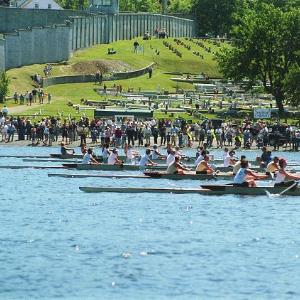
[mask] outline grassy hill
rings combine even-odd
[[[184,83],[177,83],[169,79],[175,76],[168,73],[184,73],[199,74],[203,72],[211,77],[220,77],[214,57],[213,53],[218,51],[218,46],[206,41],[202,41],[205,48],[210,48],[212,53],[208,53],[204,48],[199,46],[194,42],[181,38],[185,45],[189,45],[191,50],[186,49],[183,45],[177,45],[175,41],[171,38],[165,40],[175,48],[182,53],[182,57],[178,57],[163,44],[163,40],[154,39],[147,41],[137,39],[141,47],[141,51],[134,53],[133,48],[133,40],[120,41],[109,44],[98,45],[90,48],[76,51],[68,62],[53,64],[52,76],[68,75],[75,74],[90,74],[94,71],[91,65],[98,62],[105,67],[108,66],[108,72],[138,69],[146,66],[153,62],[157,65],[153,73],[153,77],[149,80],[147,75],[132,79],[110,82],[106,85],[109,87],[115,84],[121,84],[124,90],[130,88],[146,90],[163,90],[173,91],[177,88],[192,89],[192,85]],[[102,98],[93,90],[96,86],[92,83],[84,83],[82,84],[69,84],[52,86],[47,89],[53,96],[53,100],[52,104],[43,106],[44,114],[56,114],[60,110],[67,112],[72,111],[64,106],[69,99],[74,103],[79,103],[80,99],[83,98],[94,100]],[[22,93],[32,89],[32,82],[30,76],[36,73],[43,74],[44,65],[31,65],[9,70],[8,74],[11,80],[10,89],[10,95],[15,91]],[[41,108],[37,106],[33,108],[25,107],[26,113],[31,114],[39,110]],[[112,55],[107,54],[108,47],[116,50],[116,54]],[[200,53],[203,57],[196,56],[192,51]]]

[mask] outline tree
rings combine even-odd
[[[232,15],[236,10],[237,0],[193,0],[192,5],[192,10],[196,17],[199,26],[200,34],[211,33],[215,35],[222,35],[228,33],[233,23]]]
[[[57,3],[62,7],[65,9],[80,9],[78,10],[87,9],[89,6],[89,1],[87,0],[57,0]]]
[[[300,104],[300,66],[298,65],[294,65],[290,70],[286,77],[284,81],[284,90],[286,98],[286,100],[290,105],[295,106],[299,106]]]
[[[172,0],[170,1],[169,10],[171,13],[175,13],[188,14],[191,12],[191,5],[192,5],[190,0]]]
[[[0,102],[3,103],[5,98],[7,95],[9,91],[9,86],[10,80],[6,72],[5,71],[1,71],[0,74]]]
[[[223,48],[217,56],[220,68],[225,77],[237,80],[248,79],[251,85],[258,81],[261,81],[266,91],[272,93],[275,97],[278,108],[281,114],[284,110],[283,103],[284,97],[283,82],[291,66],[299,60],[295,52],[300,48],[300,9],[295,9],[285,12],[271,4],[261,3],[256,3],[254,8],[245,10],[243,15],[237,21],[237,25],[233,26],[231,34],[233,41],[232,48]]]
[[[157,2],[159,1],[145,0],[120,0],[120,11],[124,11],[141,12],[159,12],[161,11],[160,4]]]

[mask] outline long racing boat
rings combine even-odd
[[[87,193],[147,193],[161,193],[184,194],[189,194],[212,195],[225,195],[229,194],[238,195],[247,195],[251,196],[255,195],[265,195],[269,192],[269,195],[278,195],[287,189],[286,187],[261,186],[259,187],[239,187],[231,185],[202,185],[201,188],[162,188],[128,187],[79,187],[80,190]],[[300,196],[300,188],[296,187],[295,189],[291,189],[285,192],[284,195],[289,196]]]

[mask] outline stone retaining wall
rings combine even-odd
[[[93,75],[70,75],[68,76],[60,76],[45,78],[43,78],[43,81],[42,86],[45,88],[52,85],[62,84],[73,83],[77,83],[94,82],[95,80],[95,76]],[[103,81],[109,81],[126,79],[133,78],[141,76],[145,74],[150,70],[148,69],[154,67],[154,63],[153,63],[148,66],[144,68],[137,70],[126,72],[114,73],[112,76],[103,78]]]

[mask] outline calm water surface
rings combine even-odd
[[[196,181],[169,181],[126,179],[104,179],[90,178],[82,179],[48,178],[47,173],[75,173],[80,171],[44,170],[18,170],[0,169],[1,174],[0,191],[0,299],[51,299],[55,298],[74,299],[300,299],[300,200],[297,196],[270,199],[265,196],[256,197],[238,196],[211,197],[195,195],[149,194],[84,194],[77,187],[88,185],[119,186],[137,186],[194,187],[200,184]],[[0,147],[0,154],[45,154],[59,150],[44,148],[25,148]],[[0,165],[35,164],[16,159],[0,158]],[[286,154],[291,159],[300,159],[298,154]],[[248,152],[248,157],[255,157],[255,152]]]

